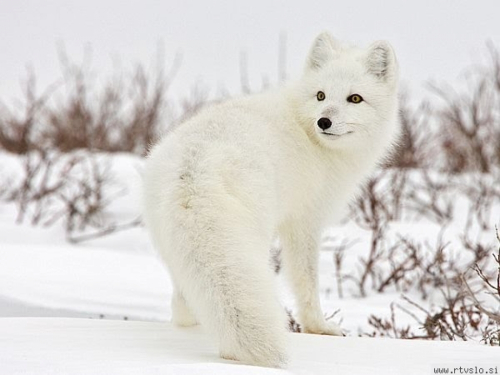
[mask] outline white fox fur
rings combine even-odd
[[[323,229],[339,218],[363,181],[387,153],[398,136],[397,107],[398,68],[392,48],[385,42],[375,42],[367,50],[341,44],[328,33],[322,33],[316,39],[310,52],[302,79],[274,91],[244,97],[209,106],[178,127],[153,148],[146,164],[144,180],[145,220],[156,246],[169,269],[175,289],[172,304],[174,322],[182,327],[200,323],[218,338],[221,356],[255,365],[283,367],[287,360],[287,320],[278,298],[272,269],[269,260],[269,250],[277,235],[282,245],[283,267],[296,297],[299,322],[304,332],[333,335],[343,334],[338,326],[326,321],[320,307],[317,270],[318,246]],[[331,127],[322,130],[317,123],[320,118],[330,119]],[[347,99],[355,93],[365,99],[358,104]],[[320,91],[325,94],[324,99],[316,95]]]

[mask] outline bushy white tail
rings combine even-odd
[[[265,234],[253,215],[233,197],[228,195],[211,193],[204,184],[204,190],[188,197],[185,189],[176,190],[168,215],[157,205],[146,208],[146,220],[158,249],[169,267],[175,287],[173,310],[174,321],[180,325],[190,325],[198,321],[220,340],[220,353],[223,358],[239,360],[248,364],[275,367],[280,367],[286,363],[286,318],[277,298],[274,275],[269,262],[268,251],[271,241],[270,234]]]

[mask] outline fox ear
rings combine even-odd
[[[315,70],[320,68],[326,63],[336,57],[338,49],[340,48],[338,41],[335,40],[331,34],[327,32],[323,32],[317,36],[310,50],[307,60],[306,65],[306,69],[310,69]]]
[[[368,49],[365,62],[368,72],[387,82],[397,80],[398,74],[398,66],[395,54],[390,44],[384,41],[376,41]]]

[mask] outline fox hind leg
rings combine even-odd
[[[231,221],[224,217],[218,217],[220,223],[224,221],[225,229],[216,231],[217,236],[210,230],[202,230],[194,225],[190,227],[190,234],[195,236],[196,241],[191,241],[191,236],[183,245],[182,258],[180,262],[185,280],[182,289],[189,306],[192,306],[200,323],[209,329],[213,335],[219,338],[219,355],[226,359],[238,360],[248,364],[272,367],[281,367],[287,362],[286,343],[286,319],[277,297],[274,274],[268,263],[266,256],[270,240],[245,225],[246,219],[234,220],[236,214],[234,209]],[[183,309],[175,309],[179,314]],[[176,303],[183,300],[178,298]]]
[[[180,292],[175,289],[172,298],[172,322],[176,325],[182,327],[187,327],[197,325],[198,323],[195,316],[192,313],[190,309],[187,305],[186,301]]]

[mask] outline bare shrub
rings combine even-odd
[[[422,169],[416,176],[412,183],[412,188],[408,193],[406,197],[407,204],[407,208],[442,225],[446,225],[452,220],[453,216],[454,198],[449,194],[451,187],[448,176],[443,176],[442,174],[438,174],[426,169]]]
[[[383,169],[374,174],[367,182],[350,207],[349,217],[361,227],[365,229],[374,230],[380,227],[382,223],[399,220],[401,218],[408,175],[404,169]]]
[[[0,181],[0,202],[12,202],[14,198],[15,193],[12,189],[13,182],[11,177],[9,176],[5,176],[5,175],[4,171],[0,169],[0,173],[4,176]]]
[[[367,282],[371,280],[371,290],[379,293],[383,293],[390,289],[401,292],[405,292],[416,286],[422,292],[424,299],[427,295],[426,288],[428,284],[435,288],[443,284],[442,279],[447,276],[441,265],[444,261],[442,257],[442,250],[435,253],[434,257],[430,257],[422,250],[422,246],[398,235],[398,240],[391,245],[383,229],[372,233],[372,240],[367,257],[361,257],[358,262],[358,276],[352,275],[344,275],[343,279],[353,281],[362,297],[367,296]]]
[[[499,83],[500,71],[500,55],[498,50],[490,43],[488,49],[491,61],[487,66],[476,67],[470,76],[467,89],[459,92],[448,85],[440,85],[434,84],[430,85],[433,92],[441,99],[443,104],[435,109],[434,118],[440,130],[439,136],[441,148],[445,155],[444,162],[444,168],[452,172],[461,172],[475,170],[485,173],[489,173],[500,165],[500,119],[500,87]]]
[[[17,207],[17,222],[22,223],[28,220],[33,225],[40,225],[46,227],[59,223],[64,227],[67,241],[77,243],[102,237],[113,233],[142,225],[141,218],[120,222],[111,221],[107,216],[107,208],[124,190],[113,179],[109,161],[99,155],[84,151],[65,153],[39,150],[29,152],[22,156],[22,171],[20,176],[5,179],[11,183],[0,185],[0,198],[13,202]]]
[[[104,226],[103,214],[107,205],[117,196],[116,188],[114,194],[110,193],[111,177],[108,164],[96,160],[96,157],[88,153],[61,154],[57,152],[31,151],[24,156],[23,173],[17,184],[11,188],[12,199],[16,203],[18,210],[17,222],[21,223],[29,216],[32,225],[50,226],[59,221],[63,222],[68,237],[75,232],[84,230],[88,227],[98,228]]]
[[[77,157],[69,161],[69,170],[64,181],[64,188],[59,191],[58,198],[63,202],[63,206],[59,211],[54,213],[53,218],[46,223],[51,224],[61,216],[65,222],[66,232],[69,234],[75,231],[82,231],[88,226],[96,228],[103,225],[103,220],[102,215],[106,207],[111,201],[111,197],[106,197],[105,190],[105,185],[110,183],[109,165],[99,163],[91,156]],[[70,173],[73,169],[74,173]]]
[[[72,243],[80,243],[86,241],[97,239],[115,233],[137,227],[142,225],[142,219],[139,217],[124,223],[111,223],[104,226],[100,229],[90,233],[76,235],[70,232],[67,236],[68,241]]]
[[[379,273],[376,289],[381,294],[388,286],[394,286],[398,291],[405,290],[414,283],[413,271],[422,264],[421,254],[418,250],[418,247],[414,246],[411,242],[401,237],[397,244],[389,249],[387,257],[387,262],[390,266],[388,272]]]
[[[500,164],[500,95],[500,52],[492,43],[488,43],[487,49],[490,60],[470,69],[464,88],[455,85],[431,83],[429,86],[431,93],[441,99],[430,105],[428,100],[424,100],[418,105],[411,105],[406,90],[400,96],[400,121],[402,128],[402,134],[397,149],[386,166],[401,168],[433,168],[455,173],[461,173],[467,171],[479,171],[486,174],[497,169]]]
[[[51,181],[55,158],[54,153],[50,153],[41,151],[34,151],[26,154],[23,161],[23,175],[19,184],[12,192],[13,199],[16,203],[18,207],[17,223],[22,223],[27,213],[28,208],[32,205],[36,206],[35,210],[32,217],[32,223],[36,224],[40,221],[40,217],[45,203],[49,197],[61,188],[63,183],[60,178],[55,182]]]
[[[471,304],[465,300],[463,293],[442,289],[442,293],[444,298],[444,305],[439,307],[433,312],[425,309],[406,297],[404,299],[424,313],[425,319],[419,321],[424,332],[421,338],[448,340],[455,340],[459,339],[465,341],[469,340],[475,333],[480,332],[480,323],[485,320],[481,313]]]
[[[157,137],[160,133],[166,101],[166,94],[171,78],[166,76],[161,67],[154,75],[147,74],[145,70],[141,65],[137,65],[135,71],[129,80],[125,82],[121,79],[110,80],[104,84],[101,95],[88,76],[85,66],[76,65],[63,56],[61,60],[65,74],[66,99],[57,105],[50,108],[45,112],[46,126],[42,134],[43,143],[50,148],[56,148],[64,152],[83,148],[97,151],[120,152],[129,152],[142,155],[146,153],[147,148]]]
[[[389,160],[385,165],[386,168],[417,168],[428,167],[433,164],[433,159],[432,155],[436,141],[437,141],[430,128],[430,119],[431,113],[428,103],[424,101],[415,107],[409,103],[409,95],[406,90],[400,96],[399,119],[401,127],[401,134],[396,149]]]
[[[384,251],[381,247],[381,243],[384,237],[383,232],[385,227],[379,226],[381,227],[373,228],[369,252],[367,258],[360,258],[360,274],[359,278],[352,276],[351,279],[356,281],[361,296],[365,298],[367,294],[366,289],[366,284],[370,276],[374,285],[379,271],[378,268],[379,263],[384,259]]]
[[[471,256],[471,260],[464,264],[463,269],[467,270],[477,268],[483,268],[488,265],[489,255],[491,254],[492,248],[489,244],[487,244],[471,239],[466,232],[461,239],[463,249],[468,252]]]
[[[411,329],[410,325],[400,326],[398,327],[396,320],[395,308],[395,304],[391,302],[390,307],[390,312],[391,310],[390,318],[382,318],[372,315],[368,318],[368,323],[372,330],[372,331],[363,333],[362,336],[377,337],[386,337],[400,339],[407,339],[414,338],[415,336]]]
[[[71,62],[62,51],[60,57],[63,73],[63,78],[61,84],[51,86],[41,95],[36,95],[36,80],[34,74],[30,73],[25,87],[25,99],[20,111],[12,111],[4,104],[0,113],[0,147],[10,152],[22,154],[31,150],[54,149],[64,152],[68,152],[79,149],[88,149],[93,151],[128,152],[144,155],[149,147],[166,127],[165,123],[168,106],[166,94],[180,61],[176,60],[170,72],[165,73],[160,60],[156,72],[148,72],[140,63],[130,75],[116,74],[116,78],[107,80],[100,84],[92,79],[88,66],[84,63],[80,65]],[[55,89],[61,86],[66,90],[62,93]]]
[[[390,285],[400,288],[405,282],[406,272],[415,268],[419,261],[413,248],[402,240],[393,245],[388,244],[386,233],[387,225],[392,221],[398,220],[402,217],[408,178],[406,170],[402,169],[386,169],[380,171],[369,180],[364,189],[351,206],[350,216],[362,228],[371,231],[371,239],[367,256],[359,259],[358,276],[350,275],[340,275],[337,271],[337,278],[352,280],[357,286],[362,297],[367,295],[366,283],[371,279],[373,289],[382,292]],[[390,264],[391,268],[389,274],[385,274],[386,264]],[[337,269],[341,264],[341,258],[335,260]]]
[[[469,251],[475,252],[473,261],[459,264],[452,259],[445,259],[443,250],[447,247],[439,240],[435,259],[430,258],[427,263],[420,249],[412,245],[419,260],[414,267],[404,272],[409,281],[419,279],[418,287],[425,292],[427,285],[435,291],[440,291],[442,301],[432,308],[426,308],[403,294],[402,299],[404,303],[392,303],[390,307],[390,318],[383,318],[371,315],[368,320],[368,324],[372,329],[362,335],[398,338],[442,340],[480,340],[489,345],[499,345],[500,327],[500,247],[497,254],[492,254],[497,271],[494,275],[489,274],[480,266],[476,263],[474,267],[477,279],[472,278],[467,271],[476,259],[480,259],[486,267],[488,265],[484,262],[487,251],[484,246],[467,242],[466,245]],[[399,324],[396,318],[397,312],[402,313],[414,320],[420,328],[420,333],[414,329],[408,324]],[[486,292],[489,299],[486,303],[480,296],[480,292]],[[497,239],[500,245],[500,239],[497,234]],[[477,285],[478,278],[482,283]],[[472,287],[472,283],[477,286]]]
[[[496,232],[496,236],[499,246],[497,254],[492,254],[496,268],[496,274],[494,275],[488,276],[486,271],[478,264],[475,264],[474,269],[477,275],[482,282],[481,288],[477,291],[474,291],[464,274],[461,279],[465,291],[466,297],[471,300],[476,309],[477,309],[489,319],[488,326],[484,328],[483,335],[483,340],[486,344],[493,345],[500,345],[500,237],[497,228]],[[478,296],[479,291],[485,291],[496,306],[495,311],[490,307],[493,303],[487,304]]]
[[[414,247],[417,253],[420,254],[420,261],[419,266],[413,276],[416,281],[417,290],[421,293],[422,300],[426,300],[433,291],[438,290],[451,282],[456,282],[457,275],[460,271],[460,267],[457,263],[456,259],[452,256],[452,251],[446,251],[450,249],[449,243],[444,243],[442,235],[442,231],[437,238],[436,244],[432,245],[428,243],[423,244],[416,244],[412,243],[410,246]]]
[[[442,289],[444,300],[444,304],[431,310],[426,309],[419,304],[405,296],[402,296],[406,306],[396,303],[392,303],[390,307],[391,312],[390,319],[377,317],[373,315],[369,317],[368,323],[374,330],[362,334],[373,337],[377,336],[394,338],[413,339],[442,340],[451,341],[459,340],[466,341],[483,334],[482,328],[488,324],[484,315],[472,304],[467,302],[463,294],[457,293],[448,294]],[[409,316],[419,325],[420,332],[415,331],[408,323],[402,325],[397,323],[396,314],[396,310]]]
[[[350,241],[344,239],[341,244],[333,248],[333,257],[335,268],[335,273],[337,288],[338,296],[341,300],[344,296],[343,289],[343,281],[349,278],[348,274],[343,272],[343,263],[345,255],[345,251],[352,247],[357,241],[356,240]]]
[[[474,221],[477,222],[482,230],[488,230],[491,228],[493,220],[498,219],[492,216],[494,208],[498,206],[500,202],[500,185],[495,182],[500,181],[500,173],[496,172],[492,172],[488,174],[483,174],[475,173],[470,175],[468,179],[463,179],[464,183],[460,186],[462,193],[468,197],[469,207],[466,224],[466,228],[470,226]]]
[[[33,131],[40,126],[40,119],[53,92],[57,88],[58,84],[50,85],[41,95],[37,94],[36,77],[32,71],[28,71],[28,75],[23,92],[24,94],[24,102],[18,103],[21,109],[9,109],[5,103],[0,103],[0,148],[12,153],[19,154],[23,154],[32,149],[39,149],[39,144],[34,138]]]

